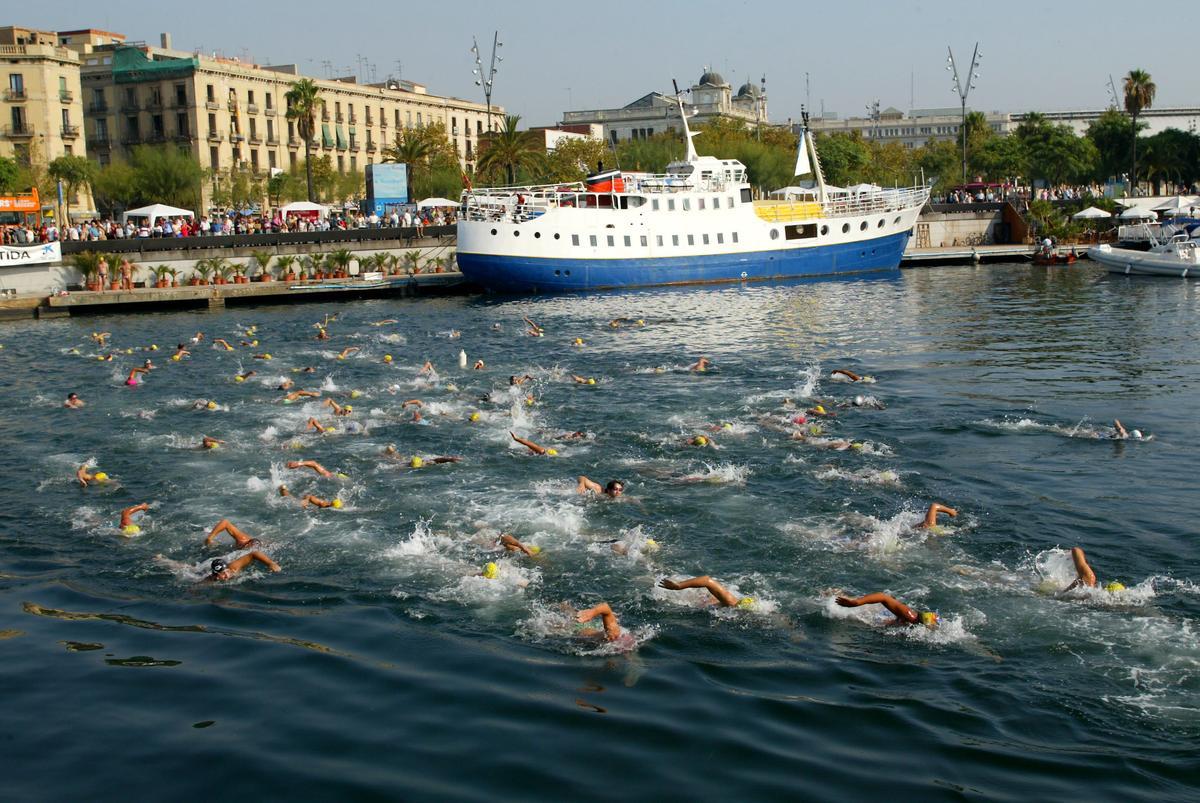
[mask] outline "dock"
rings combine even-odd
[[[79,291],[47,297],[21,297],[0,303],[0,318],[11,304],[10,317],[54,318],[72,315],[196,308],[222,311],[228,306],[289,303],[440,294],[464,292],[470,287],[459,271],[365,280],[355,278],[300,282],[269,281],[240,284],[210,284],[164,288],[152,287],[113,291]]]
[[[972,264],[989,261],[1029,259],[1034,253],[1037,247],[1027,244],[1014,245],[984,245],[953,247],[911,248],[905,251],[901,259],[901,268],[930,264]]]

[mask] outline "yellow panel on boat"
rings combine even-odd
[[[759,201],[754,201],[755,213],[762,219],[769,222],[782,222],[798,220],[807,220],[821,217],[822,207],[820,203],[816,202]]]

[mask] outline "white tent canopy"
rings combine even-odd
[[[423,199],[417,203],[417,207],[421,209],[437,207],[459,207],[461,202],[457,201],[438,197]]]
[[[1071,217],[1076,220],[1084,220],[1108,218],[1112,217],[1111,213],[1093,206],[1091,206],[1076,213]]]
[[[152,227],[157,219],[163,218],[184,217],[194,218],[193,212],[189,210],[173,207],[162,204],[153,204],[148,206],[126,211],[122,217],[122,222],[127,223],[130,217],[140,218],[145,217],[149,219],[148,225]]]
[[[847,187],[847,191],[853,194],[857,194],[872,193],[881,191],[881,187],[875,184],[861,183]]]
[[[1144,220],[1153,219],[1156,217],[1153,212],[1136,207],[1131,207],[1121,212],[1118,216],[1121,220]]]
[[[1177,196],[1153,208],[1159,211],[1178,212],[1187,211],[1200,206],[1195,197]]]
[[[790,185],[771,191],[768,195],[777,196],[789,197],[800,196],[816,196],[819,188]]]
[[[326,214],[328,209],[325,205],[304,201],[298,201],[287,204],[279,209],[283,215],[301,213],[309,213],[316,212],[322,215]]]

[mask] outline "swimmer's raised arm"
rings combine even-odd
[[[953,518],[957,516],[957,510],[936,502],[931,504],[923,521],[914,527],[919,529],[926,528],[931,528],[937,526],[937,515],[943,512]]]
[[[302,398],[311,398],[320,397],[320,391],[300,390],[295,390],[285,395],[285,400],[292,401]]]
[[[379,326],[398,323],[398,319],[385,319],[378,321],[374,322],[370,325],[375,326]]]
[[[255,561],[262,563],[273,572],[277,572],[282,569],[277,563],[263,553],[256,550],[227,563],[218,559],[213,561],[213,573],[205,580],[226,580],[235,575]],[[216,570],[219,563],[220,571]]]
[[[659,586],[665,589],[676,591],[693,588],[704,588],[714,597],[719,604],[728,607],[736,607],[740,600],[711,577],[704,575],[677,582],[665,578],[660,581]]]
[[[585,623],[599,616],[602,620],[605,636],[608,641],[614,641],[620,637],[621,631],[618,620],[608,603],[602,602],[595,606],[578,613],[575,619],[581,623]]]
[[[418,374],[430,373],[434,373],[435,371],[434,367],[431,361],[427,360],[423,365],[419,371]]]
[[[81,486],[85,488],[88,487],[89,481],[94,479],[94,476],[88,471],[88,467],[85,463],[78,468],[75,475]]]
[[[219,534],[225,533],[229,534],[236,544],[237,548],[246,548],[256,546],[259,544],[258,540],[253,538],[241,530],[228,519],[223,519],[212,528],[204,542],[204,546],[210,546]]]
[[[234,350],[234,347],[229,344],[225,339],[217,338],[213,340],[214,345],[218,345],[222,347],[228,351]]]
[[[120,517],[120,527],[125,527],[133,524],[132,515],[149,509],[149,503],[142,503],[123,509]]]
[[[333,506],[333,503],[329,501],[308,493],[301,502],[301,507],[306,508],[310,505],[320,508],[327,508]]]
[[[326,428],[322,425],[314,418],[310,417],[306,425],[306,431],[310,429],[317,431],[319,433],[324,433]]]
[[[514,441],[524,446],[534,453],[540,455],[546,454],[547,449],[529,440],[519,437],[510,431],[510,435]]]
[[[330,407],[333,411],[335,415],[339,415],[343,414],[344,408],[331,398],[325,398],[324,404]]]
[[[1116,431],[1117,437],[1121,439],[1126,439],[1129,437],[1129,433],[1119,420],[1114,419],[1114,428]]]
[[[581,474],[578,478],[576,489],[578,494],[584,494],[590,492],[598,494],[603,493],[603,489],[600,484]]]
[[[916,611],[887,594],[877,592],[854,598],[840,596],[836,598],[837,605],[844,607],[856,607],[873,604],[881,604],[895,617],[896,621],[889,624],[916,624],[921,620]]]
[[[326,478],[333,477],[332,473],[320,464],[313,460],[308,460],[294,461],[290,461],[286,464],[286,468],[293,469],[308,468],[313,470],[321,476]]]
[[[427,459],[426,462],[431,462],[435,464],[456,463],[460,462],[464,459],[460,456],[441,456],[430,459]]]
[[[1079,547],[1073,547],[1071,551],[1072,558],[1077,574],[1077,579],[1062,591],[1069,591],[1081,585],[1085,585],[1089,587],[1096,587],[1098,582],[1094,572],[1088,563],[1084,551]]]
[[[402,403],[402,409],[410,405],[415,406],[419,408],[424,406],[422,400],[415,398],[407,400]]]
[[[338,356],[340,359],[344,359],[345,357],[357,352],[360,351],[360,348],[356,346],[352,346],[344,349]]]
[[[862,377],[848,370],[839,368],[831,371],[831,376],[838,375],[842,375],[854,382],[860,381]]]
[[[689,370],[696,372],[703,372],[711,363],[707,358],[702,356],[698,361],[689,367]]]
[[[532,557],[535,553],[529,548],[511,535],[506,533],[501,535],[498,543],[506,549],[506,551],[513,552],[519,551]]]

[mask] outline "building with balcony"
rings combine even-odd
[[[567,111],[563,113],[562,127],[590,124],[603,126],[603,137],[613,143],[630,139],[643,139],[668,130],[682,131],[678,108],[673,97],[657,92],[652,92],[620,108]],[[690,114],[689,125],[703,124],[719,117],[741,120],[750,125],[767,123],[767,99],[764,90],[750,82],[743,84],[735,95],[731,87],[719,73],[706,69],[697,82],[690,89],[690,101],[683,104]]]
[[[9,26],[0,28],[0,74],[3,85],[0,101],[0,157],[12,158],[24,165],[35,163],[43,166],[63,155],[87,155],[86,141],[82,133],[84,113],[80,81],[80,60],[77,52],[62,45],[56,32]],[[90,198],[73,199],[72,207],[81,211],[90,210]]]
[[[125,158],[137,144],[174,142],[195,156],[204,168],[217,172],[235,166],[263,173],[302,165],[306,149],[294,121],[287,118],[286,93],[301,75],[295,65],[263,66],[214,55],[172,50],[169,35],[163,33],[159,47],[121,41],[92,47],[81,57],[81,82],[90,154],[103,164],[114,158]],[[350,77],[338,79],[314,79],[324,105],[318,115],[313,147],[314,159],[327,155],[338,172],[362,171],[368,163],[381,161],[383,151],[401,130],[443,122],[464,167],[470,169],[481,137],[488,129],[486,105],[429,93],[424,85],[404,80],[362,85]],[[493,118],[503,119],[503,107],[492,106]]]

